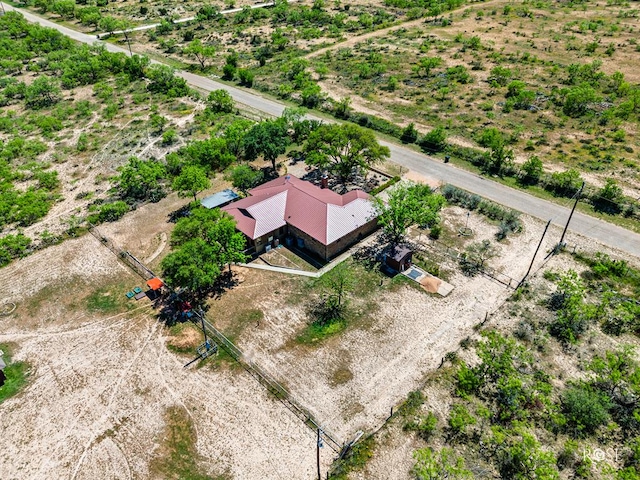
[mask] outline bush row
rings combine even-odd
[[[483,199],[479,196],[468,192],[452,185],[447,184],[442,187],[441,192],[448,202],[471,210],[476,210],[492,220],[500,222],[498,231],[495,236],[499,240],[504,239],[510,233],[518,232],[523,228],[519,218],[519,213],[514,210],[502,207],[496,203]]]

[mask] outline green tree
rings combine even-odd
[[[278,156],[284,154],[288,145],[290,144],[290,140],[286,121],[281,119],[263,121],[254,125],[245,135],[242,141],[242,146],[245,158],[250,161],[255,160],[258,156],[262,155],[264,159],[271,162],[273,170],[276,171],[276,160]]]
[[[237,157],[241,157],[243,153],[243,141],[244,137],[254,124],[251,120],[240,118],[235,120],[226,127],[223,133],[223,137],[226,142],[227,150],[233,155]]]
[[[87,7],[79,8],[76,13],[76,15],[83,25],[94,26],[92,27],[97,28],[102,17],[99,8],[96,6],[89,6]]]
[[[447,136],[446,130],[442,126],[438,126],[433,129],[422,137],[418,143],[424,151],[435,152],[443,150],[446,146],[446,142]]]
[[[252,87],[254,82],[255,76],[254,72],[252,70],[245,68],[241,68],[237,70],[237,74],[240,85],[248,87]]]
[[[164,94],[171,98],[175,98],[187,95],[189,93],[189,89],[185,79],[182,78],[175,75],[175,70],[168,66],[160,64],[154,64],[145,70],[145,74],[150,80],[148,87],[150,91]]]
[[[195,292],[209,288],[214,285],[221,273],[221,269],[214,260],[213,253],[213,248],[204,240],[197,238],[186,243],[168,254],[161,262],[161,268],[163,272],[165,281],[171,286],[185,288]]]
[[[574,270],[569,270],[561,276],[558,282],[557,290],[552,296],[550,302],[550,306],[557,306],[556,319],[549,324],[549,332],[561,342],[566,344],[571,343],[576,343],[588,328],[596,313],[593,305],[585,303],[585,297],[586,289],[581,279]]]
[[[440,67],[444,63],[441,57],[424,57],[419,60],[418,64],[413,67],[414,72],[419,75],[423,77],[428,77],[433,69]]]
[[[472,472],[465,468],[463,458],[456,455],[452,449],[445,447],[436,453],[430,446],[414,451],[413,455],[415,462],[412,472],[418,480],[441,480],[445,479],[454,480],[473,479]]]
[[[489,151],[485,156],[485,160],[482,167],[485,172],[502,176],[506,170],[513,166],[514,153],[513,150],[507,147],[504,142],[498,142],[491,145]]]
[[[543,163],[537,156],[533,156],[528,159],[522,164],[521,169],[522,173],[520,178],[521,178],[522,183],[535,185],[539,182],[542,176],[543,172]]]
[[[231,181],[234,187],[245,193],[250,189],[261,183],[264,177],[263,171],[255,170],[248,165],[238,165],[227,171],[226,178]]]
[[[493,88],[502,87],[506,85],[513,76],[513,72],[509,68],[500,66],[496,66],[490,71],[490,75],[488,79],[489,83]]]
[[[393,245],[400,243],[403,239],[408,228],[415,224],[422,226],[433,227],[439,223],[439,212],[445,203],[443,195],[433,193],[429,186],[409,183],[403,183],[393,188],[389,193],[386,202],[378,197],[374,197],[374,204],[379,223]]]
[[[208,171],[221,171],[227,168],[235,159],[234,155],[229,152],[227,146],[227,142],[224,138],[216,137],[212,137],[206,140],[194,141],[179,149],[178,154],[186,160],[186,163],[196,164]]]
[[[548,183],[545,187],[556,195],[570,197],[576,194],[581,185],[583,180],[578,171],[574,169],[570,169],[563,172],[553,172]]]
[[[415,127],[414,122],[410,123],[403,129],[400,140],[404,143],[415,143],[418,139],[419,133]]]
[[[193,39],[183,50],[183,54],[194,56],[199,63],[202,70],[204,70],[208,61],[212,59],[215,55],[215,47],[208,45],[203,45],[200,39]]]
[[[137,157],[131,157],[126,165],[118,169],[120,173],[114,180],[116,187],[121,198],[125,199],[158,201],[165,195],[160,181],[166,177],[166,172],[165,168],[161,163],[151,160],[146,161],[138,159]]]
[[[98,27],[102,30],[112,35],[118,28],[119,24],[118,19],[110,15],[102,17],[99,21]]]
[[[68,19],[72,19],[75,15],[76,3],[74,0],[58,0],[53,3],[51,7],[51,11],[59,15],[64,18]]]
[[[356,278],[352,270],[344,261],[320,277],[320,282],[323,287],[328,290],[336,301],[339,308],[346,303],[347,295],[352,292],[356,285]]]
[[[210,183],[205,171],[201,168],[195,165],[185,165],[180,173],[174,180],[171,188],[178,193],[180,197],[193,195],[195,203],[197,200],[197,194],[208,188]]]
[[[230,113],[234,111],[235,107],[235,103],[232,97],[227,91],[222,89],[211,91],[207,98],[207,107],[214,113]]]
[[[44,75],[40,75],[31,84],[26,87],[25,92],[25,103],[28,107],[35,108],[41,108],[53,105],[60,100],[61,91],[56,80]]]
[[[356,125],[349,123],[342,125],[334,124],[321,126],[311,133],[305,146],[305,151],[307,155],[307,163],[328,170],[337,175],[342,182],[349,180],[356,173],[384,160],[390,156],[390,151],[388,147],[380,145],[372,132]]]
[[[593,87],[586,83],[570,89],[566,92],[563,108],[563,112],[567,115],[573,117],[579,117],[589,112],[592,104],[599,101],[599,97]]]
[[[218,209],[206,209],[201,207],[193,209],[190,216],[181,218],[177,223],[171,237],[171,244],[176,248],[160,264],[168,283],[173,286],[177,286],[196,291],[209,289],[218,278],[226,265],[231,269],[231,263],[245,261],[246,257],[244,253],[245,243],[245,236],[236,230],[234,218]]]

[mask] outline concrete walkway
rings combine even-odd
[[[251,263],[236,264],[239,266],[256,269],[272,271],[286,274],[303,276],[313,278],[318,278],[320,277],[334,268],[352,255],[354,251],[370,238],[374,235],[378,235],[376,231],[374,233],[348,250],[332,260],[331,262],[316,272],[312,272],[290,268],[267,265]]]

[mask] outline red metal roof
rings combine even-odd
[[[370,221],[375,215],[373,206],[367,194],[360,190],[354,190],[344,195],[340,195],[328,189],[321,189],[309,182],[301,180],[294,176],[288,175],[268,182],[249,191],[250,196],[222,208],[236,219],[238,229],[253,239],[257,238],[286,224],[294,226],[325,245],[329,244]]]

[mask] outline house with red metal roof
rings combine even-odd
[[[294,244],[298,248],[309,250],[324,260],[329,260],[376,229],[377,223],[375,209],[368,194],[361,190],[354,190],[342,195],[327,189],[320,188],[291,174],[268,182],[249,191],[249,196],[221,208],[236,219],[236,228],[246,235],[250,251],[260,253],[269,247],[274,247],[284,240],[289,244]]]

